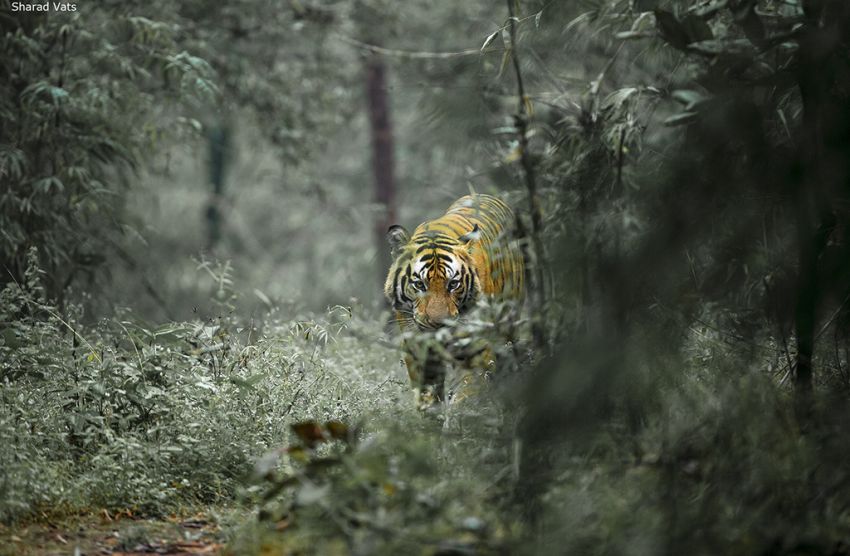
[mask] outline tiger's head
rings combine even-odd
[[[412,238],[402,226],[394,225],[386,232],[394,260],[385,283],[384,293],[395,311],[398,322],[403,330],[417,327],[421,330],[437,329],[458,318],[465,310],[473,305],[480,289],[480,284],[470,254],[472,244],[479,234],[477,224],[472,231],[462,237],[452,237],[446,234],[434,232],[418,233]]]

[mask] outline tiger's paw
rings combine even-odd
[[[414,389],[414,399],[415,405],[420,412],[432,412],[438,410],[441,404],[441,400],[434,387],[432,386],[425,386],[421,388]]]

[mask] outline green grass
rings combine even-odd
[[[158,516],[188,503],[214,504],[235,500],[256,459],[290,439],[289,425],[308,418],[360,421],[374,414],[402,413],[407,395],[396,351],[375,342],[363,349],[369,339],[383,337],[376,319],[340,308],[314,318],[308,314],[286,323],[269,317],[261,330],[227,317],[206,321],[147,326],[125,313],[90,326],[82,326],[73,306],[63,313],[45,302],[34,280],[30,286],[10,285],[3,293],[2,323],[0,413],[0,520],[8,522],[46,508],[129,510]],[[357,328],[359,337],[345,332],[348,327]]]

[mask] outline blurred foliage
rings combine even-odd
[[[495,484],[484,475],[474,472],[469,460],[492,469],[494,458],[482,458],[479,448],[472,450],[460,443],[440,446],[438,435],[426,423],[411,421],[396,423],[380,420],[380,428],[359,440],[356,431],[348,431],[338,423],[339,432],[322,436],[338,446],[316,445],[314,437],[305,438],[304,429],[321,430],[321,425],[314,422],[299,423],[293,427],[299,438],[296,442],[264,459],[256,471],[264,475],[267,482],[263,497],[269,501],[261,512],[259,525],[245,532],[233,549],[247,551],[291,551],[329,554],[340,553],[377,553],[381,554],[451,552],[499,553],[511,531],[483,494]]]
[[[125,233],[123,191],[146,151],[166,134],[192,134],[194,121],[178,117],[163,121],[157,118],[160,103],[169,98],[202,100],[212,97],[216,91],[207,62],[178,47],[175,27],[134,14],[119,14],[108,5],[56,18],[13,11],[8,0],[0,3],[3,58],[0,67],[0,116],[4,125],[0,150],[0,196],[0,261],[4,270],[0,283],[22,278],[28,247],[37,246],[47,272],[50,297],[59,299],[75,278],[103,264],[112,239]]]
[[[328,131],[348,123],[355,112],[350,89],[356,82],[357,72],[341,45],[325,42],[327,35],[344,26],[350,2],[290,3],[244,0],[225,3],[211,3],[205,0],[169,4],[166,12],[158,5],[155,12],[159,18],[173,19],[183,32],[182,43],[191,50],[200,53],[216,71],[218,84],[222,90],[221,103],[214,112],[205,114],[202,119],[209,125],[219,118],[243,127],[247,124],[258,127],[264,137],[277,147],[278,156],[288,165],[297,165],[301,158],[324,145]]]
[[[560,242],[552,247],[556,285],[566,307],[558,345],[527,384],[526,399],[534,401],[519,428],[526,445],[518,491],[526,517],[539,525],[541,551],[558,551],[568,540],[575,551],[598,553],[794,553],[803,550],[830,554],[846,535],[842,520],[843,494],[824,500],[824,484],[845,482],[833,420],[846,413],[846,390],[840,386],[846,365],[847,246],[845,236],[848,174],[845,162],[850,147],[845,83],[848,13],[842,2],[591,2],[566,25],[577,34],[607,31],[591,40],[607,57],[580,95],[553,103],[562,117],[538,146],[545,151],[543,178],[558,207]],[[579,488],[581,510],[569,507]],[[594,512],[597,503],[623,509]],[[818,403],[809,397],[814,377]],[[788,508],[808,508],[804,516]]]

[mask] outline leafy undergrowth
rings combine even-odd
[[[354,554],[661,554],[845,553],[850,530],[845,401],[822,400],[806,430],[801,430],[785,388],[764,369],[764,361],[783,356],[773,348],[743,357],[725,341],[703,332],[690,339],[681,354],[666,361],[633,358],[594,391],[581,390],[592,361],[575,352],[561,373],[554,374],[548,400],[536,405],[522,398],[524,375],[503,367],[473,397],[432,414],[416,411],[397,347],[383,332],[383,319],[358,306],[336,307],[321,315],[268,315],[261,326],[241,322],[222,306],[223,317],[210,321],[148,326],[125,313],[86,327],[75,306],[55,307],[44,298],[34,264],[24,284],[10,284],[0,294],[0,488],[0,543],[9,554],[97,553]],[[530,434],[521,415],[560,416],[584,397],[589,411]],[[473,324],[497,332],[511,317],[496,306]],[[496,358],[520,371],[524,349],[514,343]],[[528,459],[529,449],[519,439],[536,439],[539,460]],[[533,530],[523,524],[534,511],[538,517]]]
[[[517,536],[516,520],[506,518],[499,503],[511,483],[507,454],[481,426],[481,413],[469,414],[472,425],[455,423],[441,433],[434,423],[384,422],[371,433],[348,430],[342,437],[333,430],[339,423],[304,423],[296,428],[297,439],[268,458],[257,470],[262,474],[259,520],[241,530],[231,545],[232,553],[367,554],[423,554],[502,553]]]
[[[332,308],[322,315],[282,315],[272,311],[259,326],[238,321],[222,302],[222,317],[209,321],[149,326],[126,312],[87,326],[77,306],[54,307],[43,294],[36,265],[32,264],[25,284],[9,284],[0,295],[0,522],[10,526],[2,533],[18,547],[31,545],[32,554],[66,550],[98,536],[102,525],[90,519],[68,520],[77,514],[130,516],[139,521],[139,546],[155,549],[157,524],[168,526],[167,516],[223,506],[242,516],[244,525],[234,535],[232,551],[239,554],[267,551],[393,553],[419,546],[433,552],[447,548],[483,550],[500,546],[511,533],[490,502],[504,493],[503,484],[511,470],[508,451],[498,437],[506,422],[502,411],[483,394],[476,404],[434,415],[421,415],[415,408],[398,348],[384,333],[385,318],[357,306]],[[105,544],[97,549],[115,553],[135,547]]]
[[[321,317],[295,316],[287,320],[271,315],[261,330],[226,316],[210,321],[147,326],[125,314],[84,327],[74,306],[61,310],[46,301],[39,286],[38,271],[32,267],[26,285],[10,284],[0,294],[0,521],[7,523],[50,508],[51,512],[85,509],[129,510],[135,515],[164,515],[188,505],[215,504],[234,500],[258,457],[289,440],[291,423],[315,418],[354,422],[372,414],[403,414],[409,396],[395,349],[380,344],[381,328],[376,318],[362,319],[354,309],[338,307]]]

